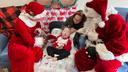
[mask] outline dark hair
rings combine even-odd
[[[73,20],[73,18],[77,15],[79,15],[81,18],[80,24],[84,24],[84,23],[86,20],[87,19],[85,15],[82,10],[79,10],[77,11],[70,17],[69,18],[72,23],[74,23]]]

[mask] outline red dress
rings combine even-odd
[[[11,66],[11,72],[34,72],[34,63],[39,61],[42,57],[43,53],[41,49],[42,48],[36,47],[34,47],[35,40],[34,38],[36,34],[34,33],[35,29],[40,27],[39,23],[37,23],[34,27],[30,27],[25,24],[25,22],[24,22],[20,19],[18,18],[16,21],[14,34],[12,36],[9,42],[8,50],[8,54]]]

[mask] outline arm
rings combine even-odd
[[[77,31],[76,29],[72,27],[71,29],[71,33],[73,33]]]
[[[15,29],[16,27],[16,32],[18,32],[18,33],[23,41],[25,41],[23,42],[29,46],[33,46],[34,44],[34,38],[33,38],[25,27],[25,24],[19,19],[17,19],[16,22]]]

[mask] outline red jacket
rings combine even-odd
[[[72,47],[72,41],[70,40],[70,38],[65,39],[66,40],[67,40],[66,43],[64,44],[64,47],[63,47],[66,51],[70,51]],[[55,42],[53,43],[53,47],[56,48],[58,46],[57,40],[62,36],[58,36]],[[63,39],[64,40],[64,39]],[[62,40],[61,41],[62,41]]]

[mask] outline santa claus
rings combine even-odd
[[[40,27],[41,27],[39,22],[36,20],[38,20],[42,17],[44,16],[44,7],[36,2],[31,2],[26,6],[25,11],[24,9],[16,20],[15,29],[14,33],[11,38],[9,42],[8,49],[8,54],[11,66],[11,72],[33,72],[34,62],[38,62],[42,57],[43,53],[41,48],[43,44],[43,38],[41,37],[36,37],[37,33],[38,30],[40,34]]]
[[[84,27],[77,31],[85,35],[88,39],[86,42],[86,48],[83,48],[77,51],[75,55],[75,62],[77,67],[79,71],[84,72],[84,71],[87,72],[117,72],[118,68],[120,67],[122,62],[124,62],[128,61],[128,37],[126,37],[126,34],[127,30],[128,30],[126,25],[127,25],[123,18],[119,15],[115,9],[113,8],[108,7],[108,1],[106,0],[92,0],[91,2],[87,2],[86,5],[84,12],[87,17],[87,21],[85,23]]]

